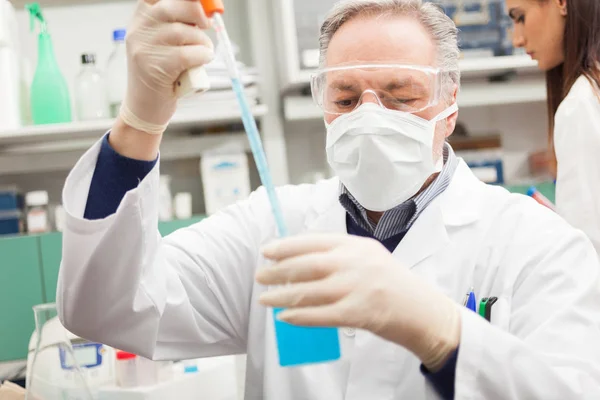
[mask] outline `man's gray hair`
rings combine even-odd
[[[452,20],[437,6],[431,3],[420,0],[343,0],[336,3],[328,15],[321,28],[320,45],[320,61],[321,67],[325,67],[328,48],[332,38],[342,25],[354,18],[360,16],[414,16],[423,26],[431,36],[436,46],[437,52],[437,67],[443,71],[443,81],[446,95],[452,94],[447,91],[454,85],[460,86],[459,51],[457,37],[458,29]]]

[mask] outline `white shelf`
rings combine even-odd
[[[114,120],[98,120],[100,121],[79,122],[32,126],[10,131],[0,131],[0,147],[10,145],[65,140],[72,140],[84,138],[98,138],[108,131],[113,125]],[[169,131],[181,131],[195,127],[200,127],[226,123],[241,122],[241,114],[237,108],[227,108],[221,107],[213,109],[207,103],[207,107],[201,106],[195,116],[188,113],[184,115],[176,114],[168,128]],[[266,105],[258,105],[253,108],[253,116],[258,117],[265,116],[268,110]]]
[[[3,175],[31,173],[42,171],[61,171],[70,169],[86,150],[109,130],[113,123],[113,119],[104,121],[82,122],[27,127],[20,130],[0,132],[0,170]],[[236,108],[220,108],[212,110],[203,109],[193,116],[189,114],[176,114],[171,123],[161,145],[161,160],[168,160],[197,157],[206,151],[224,148],[240,151],[250,151],[245,132],[189,134],[190,128],[214,125],[220,123],[230,123],[241,122],[241,115]],[[266,116],[267,108],[264,104],[253,107],[254,117]]]
[[[53,149],[44,148],[36,149],[13,149],[0,155],[0,169],[3,175],[33,173],[38,172],[63,171],[71,169],[82,155],[97,139],[81,139],[75,142],[71,142],[69,146]],[[174,136],[166,135],[161,146],[161,160],[165,161],[179,159],[199,157],[203,152],[225,148],[236,151],[250,151],[248,141],[244,132],[213,134]]]
[[[489,57],[481,58],[468,58],[460,60],[459,65],[461,72],[464,76],[481,75],[490,75],[512,71],[533,71],[537,70],[537,62],[533,60],[527,55],[516,55],[512,56]]]
[[[465,108],[470,107],[493,106],[541,102],[546,100],[546,85],[543,78],[532,78],[522,80],[492,83],[464,83],[458,98],[459,107]]]
[[[543,79],[533,78],[521,80],[495,83],[481,82],[469,82],[463,84],[458,99],[459,107],[463,108],[526,103],[545,101],[546,97],[546,87]],[[311,96],[289,96],[284,99],[284,112],[287,121],[297,121],[323,118],[323,113],[313,102]]]

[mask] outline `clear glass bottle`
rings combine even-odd
[[[125,43],[126,32],[123,28],[113,32],[114,49],[109,59],[107,67],[107,80],[108,96],[110,111],[110,115],[114,118],[118,116],[121,104],[125,96],[127,85],[127,57]]]
[[[100,71],[96,66],[96,59],[94,54],[84,54],[81,56],[82,68],[76,79],[75,91],[76,95],[76,107],[78,120],[82,121],[104,119],[109,118],[109,113],[106,89],[106,83]]]

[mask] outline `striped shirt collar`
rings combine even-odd
[[[423,191],[416,196],[406,201],[392,209],[385,212],[377,224],[369,218],[367,214],[367,210],[356,200],[343,184],[340,183],[340,192],[339,201],[356,224],[370,233],[375,238],[379,240],[384,240],[396,235],[407,231],[426,207],[440,194],[448,187],[456,169],[458,164],[458,160],[455,155],[453,150],[449,144],[445,143],[443,153],[444,165],[440,173],[432,183]]]

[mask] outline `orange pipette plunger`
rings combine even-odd
[[[213,13],[218,13],[223,14],[224,12],[224,6],[222,0],[200,0],[201,3],[203,7],[205,13],[210,19],[215,14]]]

